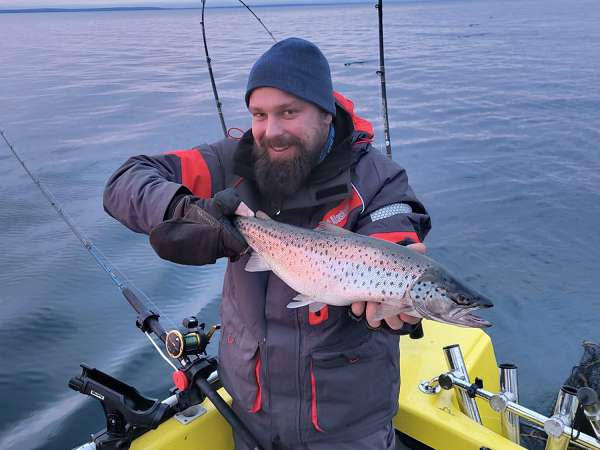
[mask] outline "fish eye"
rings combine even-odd
[[[468,298],[462,294],[458,294],[452,297],[453,301],[458,304],[461,305],[468,305],[471,303],[469,299],[470,298]]]

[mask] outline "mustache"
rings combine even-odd
[[[269,147],[287,147],[295,145],[298,146],[302,144],[299,138],[291,135],[282,135],[269,138],[268,137],[264,137],[258,141],[259,146],[263,149],[267,149]]]

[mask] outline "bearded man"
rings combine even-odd
[[[105,210],[134,231],[150,234],[150,243],[160,256],[176,263],[200,265],[214,263],[218,258],[229,257],[224,281],[221,308],[222,331],[219,348],[219,376],[233,399],[233,409],[265,449],[394,449],[395,441],[391,420],[397,411],[399,386],[399,334],[409,333],[418,320],[402,314],[374,321],[374,303],[356,303],[350,308],[327,306],[318,312],[285,307],[298,294],[271,272],[248,272],[244,269],[249,257],[248,245],[229,220],[234,214],[251,215],[259,209],[278,221],[314,229],[322,220],[359,233],[423,250],[421,242],[431,227],[428,214],[409,186],[405,171],[370,146],[374,128],[355,114],[352,102],[333,91],[329,64],[316,45],[298,38],[289,38],[274,45],[255,62],[248,79],[245,101],[252,116],[252,126],[239,141],[230,139],[157,156],[131,157],[108,181],[104,197]],[[236,449],[246,449],[246,444],[235,434]],[[208,212],[215,219],[211,225],[202,219]]]

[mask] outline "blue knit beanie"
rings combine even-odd
[[[270,87],[277,88],[316,105],[325,111],[335,116],[336,112],[330,70],[327,60],[317,46],[303,39],[297,38],[289,38],[275,44],[256,61],[251,70],[247,85],[245,99],[247,107],[253,90],[260,87]]]

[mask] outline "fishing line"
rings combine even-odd
[[[229,137],[228,130],[225,121],[222,109],[222,104],[219,97],[216,85],[207,43],[205,27],[205,12],[206,0],[202,0],[201,21],[203,43],[209,75],[218,113],[225,139]],[[241,0],[238,0],[257,20],[273,40],[276,44],[277,40],[272,33],[263,22],[245,2]]]
[[[174,371],[177,371],[178,369],[164,354],[158,346],[155,341],[152,337],[148,332],[145,332],[144,334],[155,348],[161,357],[172,367]]]
[[[175,328],[178,328],[169,317],[161,313],[158,307],[142,290],[138,288],[120,272],[107,256],[103,254],[100,250],[75,224],[73,220],[62,207],[52,193],[41,181],[38,177],[34,176],[17,152],[6,136],[4,131],[0,129],[0,135],[14,156],[37,187],[67,225],[83,246],[92,256],[100,267],[108,274],[113,282],[120,290],[123,293],[125,289],[134,290],[142,295],[148,302],[151,306]]]

